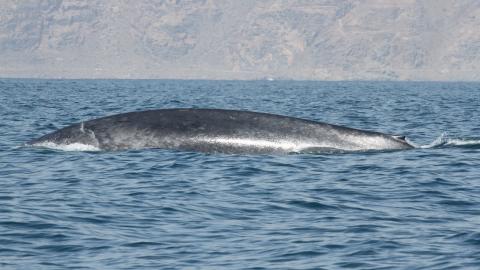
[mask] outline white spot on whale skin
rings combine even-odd
[[[53,142],[47,142],[36,143],[31,146],[38,147],[40,147],[58,150],[67,151],[101,151],[101,149],[95,146],[80,143],[62,144],[57,144]]]
[[[318,146],[318,145],[306,143],[302,143],[293,141],[279,139],[279,140],[252,139],[242,138],[215,137],[217,138],[197,138],[198,141],[201,141],[206,143],[227,145],[241,147],[248,147],[265,148],[280,149],[284,151],[291,152],[298,152],[304,149]]]
[[[220,144],[241,147],[246,147],[265,148],[276,149],[287,152],[301,152],[310,149],[319,149],[320,152],[323,149],[333,150],[350,151],[379,150],[396,149],[400,146],[381,136],[370,137],[364,136],[358,136],[344,135],[341,142],[336,143],[332,142],[325,143],[305,141],[292,139],[293,140],[283,139],[275,139],[271,140],[243,138],[225,137],[203,138],[198,138],[195,140],[202,142],[213,144]]]

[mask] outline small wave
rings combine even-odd
[[[416,148],[420,148],[424,149],[435,148],[445,145],[448,141],[449,140],[448,135],[446,132],[444,132],[432,142],[430,144],[424,145],[414,145],[416,144],[409,142]]]
[[[90,145],[80,143],[64,144],[57,144],[53,142],[44,142],[40,143],[36,143],[31,146],[38,147],[47,148],[56,150],[69,151],[83,151],[87,152],[92,151],[100,151],[101,149],[97,147]]]
[[[416,148],[427,149],[433,148],[448,147],[448,146],[453,147],[457,146],[462,147],[480,147],[480,139],[476,138],[467,139],[455,138],[450,138],[448,134],[449,133],[444,132],[437,138],[432,142],[430,144],[424,145],[416,145],[415,143],[408,141],[408,142]]]
[[[447,145],[464,146],[480,146],[480,139],[452,139],[447,142]]]

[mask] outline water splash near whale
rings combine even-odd
[[[444,148],[448,147],[471,148],[480,148],[480,138],[459,138],[451,137],[448,132],[444,132],[430,143],[425,145],[419,145],[407,139],[407,142],[414,146],[416,148],[423,149],[427,149]]]

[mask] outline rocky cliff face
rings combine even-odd
[[[0,77],[166,78],[253,79],[269,78],[335,80],[365,79],[384,80],[480,80],[480,0],[364,0],[319,0],[315,1],[299,0],[241,0],[167,0],[163,1],[145,0],[21,0],[3,0],[0,4]]]

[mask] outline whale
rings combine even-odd
[[[244,154],[261,154],[343,152],[386,150],[400,150],[414,148],[406,140],[404,136],[393,135],[341,126],[312,120],[274,114],[241,110],[211,109],[183,108],[138,111],[118,114],[81,122],[65,127],[36,139],[29,141],[25,145],[42,147],[57,146],[82,145],[89,149],[109,151],[154,148],[211,153]]]

